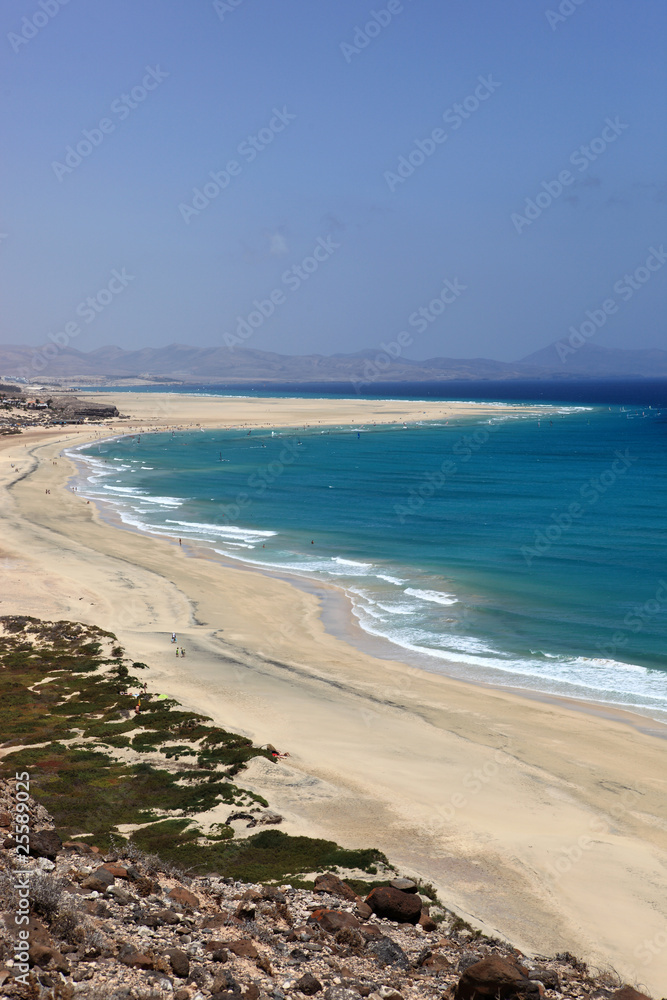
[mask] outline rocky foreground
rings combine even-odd
[[[283,885],[253,885],[211,875],[192,877],[126,843],[107,853],[85,842],[62,842],[46,809],[30,799],[31,857],[17,857],[13,839],[13,781],[2,781],[0,788],[0,996],[26,1000],[34,998],[104,1000],[205,1000],[297,1000],[321,996],[323,1000],[441,1000],[491,1000],[580,998],[646,1000],[646,995],[620,983],[612,974],[594,975],[571,955],[530,960],[503,942],[482,937],[445,910],[429,911],[429,901],[410,880],[396,879],[391,885],[373,889],[364,901],[335,873],[315,875],[313,890]],[[17,918],[24,914],[29,937],[24,951],[20,951]]]

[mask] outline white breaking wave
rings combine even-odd
[[[417,597],[423,600],[445,605],[450,605],[458,603],[458,599],[452,595],[436,591],[413,588],[405,588],[405,594],[412,596]]]
[[[267,538],[277,535],[276,531],[243,528],[231,525],[222,525],[211,523],[192,522],[179,520],[167,519],[165,523],[178,525],[185,529],[193,532],[213,534],[246,540],[260,539]]]
[[[345,565],[363,569],[368,569],[372,568],[372,563],[361,562],[353,560],[340,557],[334,557],[333,561],[341,565]]]

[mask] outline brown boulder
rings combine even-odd
[[[187,909],[199,910],[201,904],[199,898],[193,893],[181,886],[177,886],[167,894],[169,899],[184,906]]]
[[[315,880],[313,893],[321,893],[325,892],[351,902],[357,902],[360,898],[350,886],[332,873],[328,873],[318,876]]]
[[[451,968],[451,964],[442,953],[437,952],[427,957],[422,963],[422,967],[427,969],[433,972],[446,971]]]
[[[63,849],[68,852],[80,855],[88,855],[94,853],[91,846],[83,842],[75,842],[67,841],[62,844]]]
[[[242,899],[238,904],[237,908],[234,915],[237,919],[250,921],[255,919],[256,913],[256,904],[254,900],[250,899]]]
[[[203,929],[217,929],[228,926],[229,922],[229,914],[226,912],[221,912],[204,918],[200,926]]]
[[[126,868],[114,862],[107,862],[100,867],[109,872],[114,878],[127,879],[128,877],[128,873]]]
[[[517,998],[532,998],[538,1000],[540,993],[538,984],[529,980],[517,963],[511,959],[493,955],[483,959],[466,969],[456,987],[454,995],[455,1000],[517,1000]]]
[[[255,959],[259,958],[259,954],[253,943],[248,940],[238,940],[234,941],[225,941],[221,942],[221,946],[230,951],[236,956],[251,959]]]
[[[45,968],[51,961],[55,969],[69,975],[71,970],[64,957],[54,945],[35,942],[29,946],[29,965]]]
[[[10,813],[4,810],[0,810],[0,827],[7,829],[11,828],[12,824],[12,817]]]
[[[373,912],[371,908],[367,903],[361,901],[357,903],[355,913],[358,918],[363,921],[368,920],[372,916]]]
[[[102,867],[95,870],[81,882],[81,888],[90,891],[106,892],[114,883],[114,877],[106,868]]]
[[[165,954],[169,959],[172,970],[175,976],[179,978],[185,979],[189,976],[190,968],[189,958],[185,952],[178,948],[172,948],[166,950]]]
[[[359,921],[351,914],[343,911],[333,910],[323,908],[313,911],[308,919],[308,923],[316,924],[329,933],[334,933],[344,928],[349,928],[358,929],[360,925]]]
[[[65,959],[52,940],[45,926],[38,918],[31,916],[28,923],[29,939],[29,965],[44,968],[52,962],[54,968],[67,974],[71,972]]]
[[[129,967],[144,970],[153,970],[153,959],[149,956],[129,948],[120,953],[118,957],[121,962]]]
[[[205,951],[210,952],[213,960],[217,962],[223,963],[227,962],[229,956],[225,948],[223,941],[215,940],[210,940],[204,944]]]
[[[295,983],[295,989],[307,996],[312,996],[319,992],[321,992],[323,988],[322,983],[314,976],[311,973],[307,972]]]
[[[53,861],[62,847],[62,840],[54,830],[42,830],[30,833],[29,849],[30,855],[37,858],[42,857],[46,858]]]
[[[270,901],[277,903],[286,903],[286,897],[284,893],[274,886],[262,886],[261,893],[261,900]]]
[[[430,932],[437,930],[437,923],[432,919],[427,911],[423,910],[418,921],[419,925],[423,927],[425,931]]]
[[[376,915],[400,923],[408,923],[417,924],[422,910],[422,902],[420,896],[413,893],[407,893],[392,887],[380,887],[372,890],[366,899],[367,903]]]
[[[652,1000],[646,994],[639,992],[630,986],[626,985],[613,993],[611,1000]]]
[[[372,924],[365,924],[360,929],[363,936],[367,941],[374,941],[384,939],[385,935],[379,926]]]

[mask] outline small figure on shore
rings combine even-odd
[[[175,653],[176,657],[180,656],[179,655],[179,648],[177,645]]]
[[[172,635],[171,639],[172,643],[175,643],[176,641],[176,633],[172,631]]]
[[[181,649],[181,657],[184,657],[185,655],[185,651],[182,647]]]

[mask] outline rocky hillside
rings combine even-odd
[[[99,422],[119,416],[119,412],[115,405],[101,402],[80,400],[77,396],[69,395],[36,397],[28,392],[23,393],[18,387],[0,383],[0,433],[20,433],[21,429],[27,427],[72,424],[81,424],[88,421]]]
[[[5,922],[0,927],[0,995],[18,1000],[32,998],[106,1000],[282,1000],[321,996],[325,1000],[487,1000],[589,998],[596,1000],[646,1000],[645,995],[613,982],[613,977],[596,978],[569,954],[531,961],[506,944],[481,937],[450,914],[437,923],[429,914],[429,900],[419,894],[417,885],[403,878],[371,891],[364,901],[335,873],[316,875],[313,890],[281,885],[250,884],[214,875],[192,877],[127,844],[106,852],[84,842],[61,842],[46,811],[31,799],[31,858],[18,860],[9,833],[16,806],[13,780],[0,783],[0,822],[6,836],[0,854],[0,902]],[[29,943],[21,952],[14,918],[25,911]],[[22,905],[18,886],[29,885]]]

